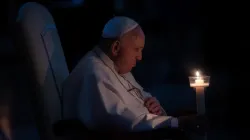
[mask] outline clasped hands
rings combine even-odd
[[[195,133],[203,135],[208,129],[208,121],[205,115],[189,115],[185,116],[181,116],[177,117],[178,120],[178,124],[179,128],[185,130],[183,131],[195,132]],[[151,113],[157,115],[162,115],[163,111],[161,106],[157,99],[154,97],[149,97],[144,100],[144,105],[148,110]]]
[[[160,104],[156,98],[154,97],[149,97],[144,100],[144,105],[148,110],[150,113],[157,115],[161,115],[162,113],[161,105]]]

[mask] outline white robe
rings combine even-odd
[[[155,129],[163,127],[177,127],[178,123],[177,119],[170,116],[159,116],[149,113],[147,109],[144,105],[143,99],[139,98],[133,91],[128,92],[129,86],[128,81],[142,92],[144,97],[151,97],[150,93],[143,91],[143,89],[136,81],[131,73],[126,74],[121,76],[115,71],[113,61],[97,47],[89,52],[85,57],[81,59],[77,66],[66,80],[63,87],[64,103],[64,115],[66,119],[72,118],[76,118],[82,121],[87,127],[95,129],[104,129],[108,130],[110,129],[130,131],[141,131]]]

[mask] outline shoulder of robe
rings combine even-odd
[[[99,61],[95,61],[92,66],[91,70],[90,70],[88,75],[92,78],[95,78],[96,80],[102,82],[100,81],[105,82],[112,81],[114,74],[109,68],[100,62]]]

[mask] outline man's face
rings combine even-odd
[[[141,28],[138,25],[138,27],[131,31],[127,33],[122,37],[121,38],[118,46],[116,47],[118,48],[117,55],[114,62],[119,74],[124,74],[129,72],[133,69],[132,68],[136,66],[136,62],[141,60],[142,58],[142,51],[144,47],[145,41],[145,37],[143,32]]]

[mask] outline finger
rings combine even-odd
[[[156,111],[156,115],[161,115],[162,113],[161,108],[157,113]]]
[[[148,107],[150,107],[155,101],[151,99],[152,100],[147,100],[149,101],[145,102],[145,106]]]
[[[160,107],[157,107],[153,109],[152,112],[154,114],[158,115],[162,114],[162,111]]]
[[[152,102],[152,97],[149,97],[145,99],[144,100],[145,105],[149,103],[147,102]]]
[[[155,102],[151,104],[147,107],[149,110],[152,110],[157,107],[160,106],[158,103]]]
[[[149,107],[151,104],[156,102],[156,99],[153,97],[150,98],[146,100],[145,101],[145,106]]]
[[[152,108],[152,112],[155,112],[156,113],[160,111],[162,109],[158,106],[156,107],[153,109]]]
[[[161,107],[159,105],[155,104],[155,105],[150,107],[149,109],[150,111],[155,113],[159,111],[160,109],[161,111]]]

